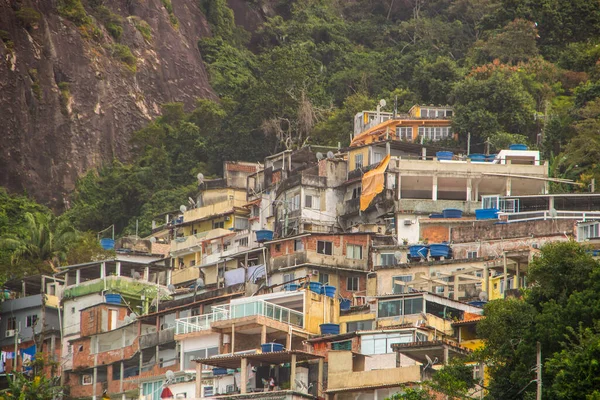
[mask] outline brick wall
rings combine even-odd
[[[104,325],[107,328],[109,327],[109,310],[118,310],[117,317],[117,322],[122,322],[127,315],[128,310],[126,306],[114,304],[103,304],[87,308],[81,311],[80,316],[80,322],[81,336],[88,336],[104,332],[109,329],[102,329]]]
[[[449,241],[450,237],[449,236],[449,227],[444,225],[429,226],[427,225],[421,227],[420,238],[428,240],[429,243],[440,243],[445,241]]]

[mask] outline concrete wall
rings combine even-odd
[[[492,240],[501,238],[506,239],[537,236],[545,236],[564,233],[573,234],[576,230],[576,220],[540,220],[534,221],[517,222],[506,224],[496,224],[497,221],[479,221],[452,227],[451,234],[451,240],[458,243]]]
[[[36,326],[36,333],[41,332],[42,326],[42,321],[41,294],[16,299],[6,300],[1,303],[0,334],[0,346],[14,344],[14,337],[5,337],[9,318],[14,316],[16,324],[16,329],[20,329],[19,337],[24,341],[33,340],[33,327],[27,327],[27,316],[31,316],[36,315],[38,319]],[[60,326],[58,316],[58,309],[46,306],[46,329],[59,330]]]
[[[418,382],[421,378],[420,367],[415,365],[406,367],[364,371],[353,371],[353,354],[349,351],[330,351],[329,355],[328,372],[328,389],[333,389],[346,387],[350,381],[353,387],[380,385],[410,382]]]

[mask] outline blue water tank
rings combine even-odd
[[[115,245],[115,241],[112,239],[108,238],[104,238],[100,240],[100,244],[103,249],[106,250],[114,250]]]
[[[320,330],[322,335],[332,335],[339,334],[340,332],[340,328],[339,324],[327,323],[323,324],[320,324]]]
[[[509,147],[510,150],[524,151],[528,150],[528,146],[524,144],[511,144]]]
[[[485,301],[470,301],[472,302],[468,302],[468,304],[476,307],[483,308],[484,305],[488,303]]]
[[[352,304],[350,299],[342,299],[340,302],[340,310],[342,311],[346,311],[350,309],[351,305]]]
[[[228,372],[226,368],[213,368],[212,371],[214,376],[222,375],[226,375],[227,373]]]
[[[484,154],[471,154],[467,156],[471,161],[478,162],[485,162],[486,158],[486,155]]]
[[[122,298],[120,294],[107,294],[109,293],[105,294],[105,299],[106,303],[117,304],[121,304],[122,302]]]
[[[278,352],[283,351],[284,347],[283,344],[275,343],[265,343],[260,345],[263,353]]]
[[[486,209],[476,209],[475,211],[476,219],[478,220],[497,219],[498,217],[498,212],[499,210],[495,208],[490,208]]]
[[[463,213],[462,210],[458,209],[444,209],[442,213],[444,218],[461,218]]]
[[[495,159],[497,155],[498,154],[491,154],[486,156],[486,161],[489,162],[493,162]]]
[[[409,252],[410,258],[419,258],[417,259],[423,258],[427,258],[429,250],[427,246],[425,245],[411,245],[413,246],[409,246]]]
[[[255,232],[256,236],[256,240],[258,243],[262,243],[273,239],[273,231],[269,230],[258,230],[256,231]]]
[[[429,245],[430,255],[432,257],[443,257],[448,258],[451,254],[451,250],[449,245],[445,244],[431,244]]]
[[[438,151],[440,152],[436,152],[436,158],[439,160],[452,160],[453,158],[454,153],[449,151]]]
[[[319,282],[316,282],[313,281],[309,282],[309,289],[313,292],[317,294],[321,294],[321,289],[323,285]]]
[[[284,285],[284,290],[289,291],[294,291],[298,290],[300,285],[296,283],[292,283]]]
[[[323,294],[328,297],[333,298],[335,298],[336,288],[335,286],[327,285],[323,285],[321,289],[321,294]]]
[[[444,218],[444,215],[441,213],[433,213],[429,215],[429,218]]]

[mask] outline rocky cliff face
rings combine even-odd
[[[179,100],[191,108],[196,98],[213,98],[206,71],[197,47],[197,39],[211,33],[196,0],[173,0],[171,13],[168,0],[80,0],[92,24],[80,26],[60,8],[66,0],[0,0],[0,184],[14,191],[26,190],[39,200],[61,209],[66,194],[73,188],[77,177],[90,168],[116,158],[127,159],[131,133],[159,114],[159,104]],[[92,7],[101,4],[113,14],[121,17],[122,33],[118,40],[111,36]],[[130,58],[124,46],[128,47],[135,58]],[[97,27],[91,34],[89,26]]]

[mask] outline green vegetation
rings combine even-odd
[[[61,110],[63,114],[68,115],[69,113],[69,103],[71,98],[70,87],[69,83],[67,82],[60,82],[58,84],[60,100]]]
[[[178,27],[178,21],[175,15],[174,14],[173,8],[171,0],[160,0],[163,5],[169,16],[169,19],[172,26],[177,29]]]
[[[140,33],[147,42],[151,42],[153,37],[153,33],[152,29],[148,23],[142,19],[136,16],[131,16],[130,19],[133,23],[135,27]]]
[[[110,48],[112,56],[123,63],[126,68],[130,71],[134,73],[137,71],[137,59],[132,53],[129,47],[125,45],[119,44],[113,44]]]
[[[32,82],[31,88],[35,96],[40,101],[42,97],[42,93],[37,69],[30,69],[28,72]]]
[[[60,384],[60,374],[58,374],[58,366],[56,362],[46,361],[49,357],[45,354],[40,352],[36,354],[35,359],[31,364],[33,375],[21,372],[7,375],[7,379],[8,387],[0,392],[0,399],[5,400],[51,400],[63,396],[64,392],[63,388]],[[44,374],[44,370],[50,371],[49,378]]]
[[[22,23],[25,28],[30,29],[37,25],[42,15],[34,9],[29,7],[24,7],[15,12],[15,14],[18,20]]]
[[[110,11],[107,7],[103,5],[99,5],[93,9],[95,13],[96,18],[103,24],[109,33],[114,39],[118,41],[123,33],[123,29],[122,25],[123,21],[122,17]]]
[[[83,5],[80,0],[59,0],[58,12],[62,16],[68,19],[73,22],[78,26],[92,25],[93,23],[92,19],[88,15]]]
[[[11,39],[10,35],[7,31],[1,30],[0,31],[0,39],[4,44],[9,51],[12,51],[14,48],[14,43]]]

